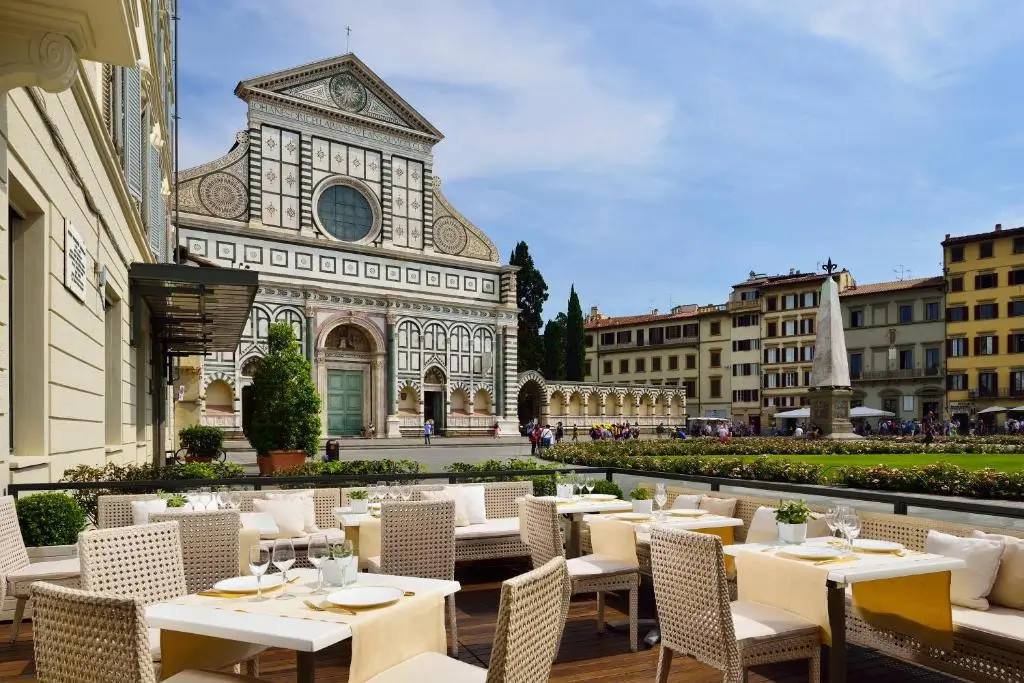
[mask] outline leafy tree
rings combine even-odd
[[[270,325],[268,332],[268,352],[260,361],[253,377],[253,399],[252,418],[248,438],[258,453],[285,450],[302,450],[313,456],[318,452],[321,429],[321,402],[311,375],[311,364],[302,353],[290,323],[279,321]]]
[[[583,313],[578,296],[573,285],[570,291],[567,309],[567,316],[565,336],[565,378],[569,381],[584,381],[585,351],[584,340],[585,334]]]
[[[544,363],[542,373],[547,380],[564,380],[566,368],[565,358],[566,350],[566,328],[567,320],[564,313],[559,313],[555,319],[548,321],[545,327],[543,340],[544,348]]]
[[[518,322],[518,371],[533,370],[541,371],[544,358],[544,344],[541,335],[541,329],[543,324],[542,309],[548,298],[548,287],[542,276],[535,266],[526,242],[520,242],[515,245],[509,264],[520,267],[517,276],[517,304],[520,311]]]

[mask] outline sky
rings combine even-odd
[[[631,315],[688,303],[722,303],[749,272],[813,271],[831,257],[862,283],[940,275],[944,234],[967,234],[1024,224],[1024,182],[1019,161],[1024,146],[1019,75],[1024,67],[1024,3],[998,0],[434,0],[180,0],[180,165],[186,168],[224,155],[245,122],[245,105],[232,94],[237,81],[352,51],[447,136],[435,149],[434,169],[454,205],[494,240],[506,262],[516,242],[525,241],[550,289],[545,318],[564,310],[573,283],[586,311],[593,305],[608,315]]]

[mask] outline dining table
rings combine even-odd
[[[825,577],[824,586],[829,636],[828,649],[828,682],[833,683],[846,683],[848,676],[846,626],[847,588],[894,579],[930,576],[939,580],[936,585],[944,586],[948,599],[948,572],[966,568],[966,562],[962,559],[904,549],[891,552],[857,552],[844,548],[844,554],[833,559],[825,559],[813,562],[803,562],[788,555],[796,545],[782,542],[730,544],[722,549],[727,556],[738,558],[744,554],[769,554],[794,563],[789,565],[792,569],[804,565],[797,571],[804,571],[807,565],[818,565]],[[793,590],[794,584],[784,576],[770,577],[771,572],[761,572],[761,576],[776,580],[780,590],[769,591],[775,596],[774,606],[788,610],[787,601],[804,592]],[[812,538],[799,545],[812,545],[842,547],[843,543],[833,538]],[[778,563],[774,567],[784,573],[788,564]],[[742,564],[737,561],[737,573],[743,573]]]
[[[316,679],[316,653],[352,637],[352,630],[347,624],[336,621],[317,620],[311,607],[309,618],[235,610],[218,598],[209,598],[209,605],[188,595],[186,604],[181,600],[171,600],[146,606],[146,617],[149,627],[243,644],[293,650],[296,657],[296,682],[313,683]],[[439,592],[447,597],[461,590],[460,582],[411,577],[359,573],[354,586],[386,586],[413,593]],[[289,579],[297,579],[289,589],[296,594],[296,600],[286,601],[294,604],[311,593],[316,583],[316,570],[303,568],[290,570]]]
[[[554,496],[539,496],[538,500],[555,500],[558,514],[564,516],[569,521],[569,533],[566,542],[566,557],[570,559],[579,557],[581,553],[581,532],[583,516],[590,514],[598,514],[629,511],[633,509],[632,503],[619,499],[608,499],[598,494],[593,494],[565,498]]]

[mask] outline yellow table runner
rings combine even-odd
[[[381,526],[381,522],[379,518],[361,520],[360,525],[358,559],[360,568],[366,567],[366,560],[371,557],[379,557],[382,553]]]
[[[945,571],[918,575],[854,583],[852,587],[854,609],[858,615],[872,627],[910,635],[925,644],[949,650],[953,649],[953,629],[950,596],[951,572]]]
[[[443,594],[439,591],[420,592],[385,607],[356,611],[355,615],[332,609],[317,612],[304,604],[305,598],[322,605],[325,596],[312,596],[313,585],[292,584],[288,590],[296,595],[296,599],[252,602],[246,596],[239,598],[206,597],[198,595],[183,596],[172,603],[208,607],[245,613],[271,615],[289,618],[347,624],[352,632],[352,657],[349,674],[349,683],[361,683],[409,658],[425,652],[445,653],[446,647]],[[238,654],[250,650],[253,646],[239,642],[162,630],[161,635],[162,661],[162,676],[166,678],[188,668],[219,668],[247,658]],[[374,585],[373,580],[361,576],[359,585]]]

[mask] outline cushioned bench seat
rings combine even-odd
[[[334,528],[320,529],[320,532],[326,536],[328,543],[337,543],[345,540],[345,533],[342,529]],[[312,534],[301,536],[290,539],[296,549],[304,549],[308,547],[310,537]],[[261,539],[260,544],[263,547],[272,548],[275,542],[275,539]]]
[[[1008,640],[1020,641],[1024,650],[1024,611],[998,606],[992,606],[987,610],[977,610],[953,605],[952,610],[953,616],[954,630],[960,632],[985,635]]]
[[[457,543],[460,539],[474,539],[491,538],[511,536],[512,537],[519,538],[519,517],[508,517],[510,518],[489,519],[485,522],[455,528],[455,538]]]

